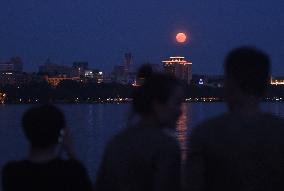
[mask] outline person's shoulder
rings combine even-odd
[[[260,115],[262,115],[263,119],[270,120],[275,122],[284,123],[284,119],[283,118],[271,113],[267,112],[264,112]]]
[[[75,159],[71,159],[65,160],[61,159],[57,159],[56,163],[59,165],[64,166],[66,168],[72,168],[70,169],[79,168],[84,168],[82,163],[79,161]]]
[[[260,117],[262,123],[264,123],[268,124],[272,126],[276,126],[283,127],[284,129],[284,120],[283,118],[270,113],[262,113]]]
[[[11,161],[6,163],[3,167],[4,168],[9,168],[7,169],[11,168],[15,168],[25,166],[29,163],[25,160],[20,160],[18,161]]]
[[[145,149],[137,150],[137,152],[143,152],[146,148],[152,151],[155,150],[160,150],[164,148],[171,149],[171,148],[175,149],[179,146],[175,138],[173,132],[173,136],[171,136],[169,132],[165,132],[164,129],[157,128],[153,127],[148,127],[134,126],[132,127],[128,127],[123,130],[110,139],[107,145],[105,152],[106,153],[114,151],[121,151],[125,149],[136,148],[145,148]]]
[[[133,132],[133,129],[128,127],[126,127],[126,128],[113,135],[108,141],[107,144],[107,146],[113,146],[121,144],[121,142],[126,142],[130,140],[128,139],[131,139],[133,135],[134,132],[135,134],[135,129]]]
[[[59,166],[58,170],[58,174],[62,177],[66,177],[64,178],[65,182],[66,180],[70,182],[69,184],[72,185],[72,190],[91,190],[91,182],[89,178],[88,173],[86,169],[82,163],[78,160],[74,159],[67,159],[67,160],[58,158],[56,162],[57,162],[57,166]]]
[[[27,164],[28,163],[24,160],[20,160],[22,161],[11,161],[5,164],[2,169],[2,174],[10,174],[16,172],[18,172],[25,168],[26,168]]]
[[[2,168],[2,173],[4,174],[11,171],[12,170],[16,168],[17,168],[18,164],[18,162],[12,161],[14,162],[9,162],[5,164]]]
[[[109,143],[109,145],[118,145],[122,143],[126,143],[131,142],[131,143],[135,142],[139,142],[140,140],[144,140],[143,143],[146,139],[149,141],[154,138],[156,138],[156,139],[160,136],[162,136],[161,132],[162,131],[157,128],[148,127],[134,126],[129,126],[131,127],[127,127],[113,136],[110,140]]]
[[[227,113],[225,113],[208,119],[198,124],[194,127],[193,128],[189,135],[192,140],[194,138],[199,139],[206,139],[211,136],[213,136],[223,130],[228,124],[228,123],[231,119],[230,120],[231,116]]]
[[[222,126],[227,123],[228,119],[229,121],[231,117],[228,113],[224,113],[224,114],[219,115],[215,117],[210,118],[198,124],[194,129],[199,130],[204,130],[211,129],[211,127],[216,127],[214,128]]]
[[[80,161],[73,159],[64,160],[62,159],[56,159],[58,160],[54,161],[54,166],[57,167],[57,171],[61,173],[68,174],[70,175],[68,176],[74,175],[78,175],[85,174],[86,172],[86,170],[84,166]]]

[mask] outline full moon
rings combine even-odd
[[[184,43],[185,42],[187,38],[186,34],[181,32],[182,33],[178,33],[176,36],[176,39],[178,43]]]

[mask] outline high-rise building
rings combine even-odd
[[[114,66],[112,73],[111,72],[111,77],[112,81],[117,83],[124,84],[132,84],[136,79],[136,73],[134,72],[133,63],[133,57],[131,53],[125,53],[124,56],[124,64],[120,65],[118,65]]]
[[[180,79],[184,81],[188,84],[190,84],[192,77],[192,62],[185,60],[185,57],[175,56],[177,57],[170,57],[170,59],[168,60],[162,61],[162,62],[164,69],[165,72],[171,74]]]
[[[84,75],[86,82],[91,82],[102,83],[103,81],[104,75],[103,77],[103,72],[96,69],[92,70],[85,70],[85,77]]]
[[[73,73],[73,69],[71,67],[64,65],[55,64],[50,61],[50,59],[47,59],[47,60],[43,65],[39,66],[39,73],[45,74],[49,76],[64,76],[71,77]]]
[[[12,57],[9,61],[5,62],[0,62],[0,71],[3,72],[15,72],[19,73],[23,72],[23,63],[20,57]]]
[[[115,65],[111,74],[112,81],[123,84],[126,84],[127,79],[126,81],[127,76],[125,70],[125,66],[121,65]]]
[[[27,75],[23,73],[23,63],[20,57],[13,57],[8,61],[4,62],[0,62],[0,84],[1,86],[6,85],[18,85],[25,84],[27,80],[26,79]]]
[[[131,68],[133,64],[133,58],[131,53],[125,53],[125,71],[126,73],[131,72]]]
[[[88,69],[88,62],[80,61],[76,61],[78,62],[74,62],[72,68],[74,69],[75,75],[76,76],[80,77],[85,75],[85,73]]]
[[[32,80],[32,76],[31,74],[15,72],[0,72],[0,86],[10,85],[15,86],[19,86],[27,84],[31,82]]]

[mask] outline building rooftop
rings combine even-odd
[[[181,64],[185,64],[183,65],[187,64],[191,64],[193,63],[186,60],[185,61],[185,57],[177,56],[173,57],[170,57],[170,60],[166,60],[161,62],[163,63],[172,64],[177,64],[175,63]]]

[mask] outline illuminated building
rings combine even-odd
[[[93,74],[96,76],[94,76],[97,81],[97,83],[101,83],[105,81],[104,80],[103,72],[99,71],[97,71]]]
[[[0,103],[3,104],[4,103],[7,96],[5,93],[1,92],[0,93]]]
[[[193,74],[192,76],[191,85],[194,86],[203,86],[215,88],[220,88],[224,86],[224,76],[218,75],[203,75]]]
[[[284,85],[284,78],[276,78],[278,79],[271,77],[270,84],[273,85],[277,86],[278,85]]]
[[[75,75],[76,76],[80,77],[85,75],[85,71],[88,70],[88,62],[74,62],[72,68],[74,69]]]
[[[9,71],[11,72],[1,72],[0,75],[0,86],[10,85],[15,86],[19,86],[27,84],[31,82],[32,80],[32,75],[30,74],[25,73],[13,72]]]
[[[103,72],[98,70],[85,70],[85,79],[90,82],[102,83],[104,80],[103,76]]]
[[[62,81],[67,80],[71,80],[80,81],[80,78],[78,77],[73,77],[61,76],[51,77],[45,76],[45,80],[52,86],[54,87],[58,86],[58,84]]]
[[[10,85],[16,85],[16,80],[17,82],[16,76],[14,72],[1,72],[0,77],[0,84],[1,86]]]
[[[85,70],[85,75],[83,75],[87,78],[92,78],[90,79],[94,78],[94,72],[91,70]]]
[[[32,80],[32,75],[23,72],[23,63],[21,58],[19,57],[13,57],[8,61],[4,62],[0,62],[0,86],[10,85],[13,86],[19,86],[27,84]]]
[[[186,60],[185,61],[185,57],[170,57],[170,59],[165,61],[162,61],[164,69],[165,72],[171,74],[180,79],[185,81],[188,84],[190,84],[192,77],[192,63]]]

